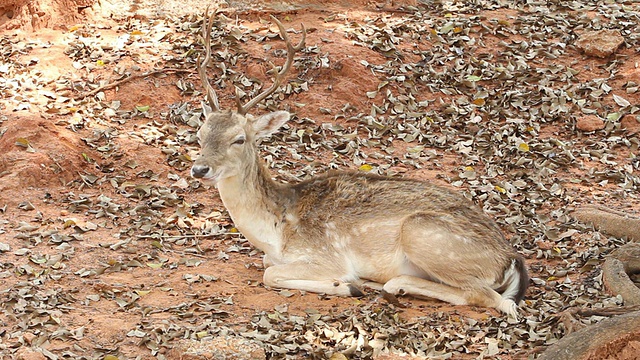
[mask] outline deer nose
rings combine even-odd
[[[210,168],[209,166],[203,165],[194,165],[191,169],[191,173],[192,177],[197,178],[202,178],[209,172]]]

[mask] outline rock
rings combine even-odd
[[[29,332],[25,332],[24,334],[23,332],[23,338],[26,343],[26,344],[31,345],[32,341],[37,337],[35,334]]]
[[[582,131],[590,132],[603,129],[605,126],[605,122],[596,116],[591,115],[581,117],[576,120],[576,128]]]
[[[624,39],[617,30],[597,30],[599,31],[584,32],[576,42],[576,47],[582,51],[587,55],[602,58],[608,57],[616,51],[624,41]]]
[[[623,117],[621,121],[621,128],[626,129],[626,131],[630,134],[640,133],[640,120],[637,115],[628,114]]]
[[[262,346],[257,342],[234,336],[220,336],[209,340],[198,341],[196,340],[183,340],[169,352],[167,359],[184,360],[261,360],[266,359],[266,354]]]
[[[43,353],[34,350],[30,348],[23,347],[15,353],[15,359],[20,360],[47,360],[47,359]]]
[[[254,78],[263,81],[268,78],[266,74],[267,69],[266,69],[264,65],[260,63],[253,63],[248,65],[245,74],[246,77],[250,79]]]

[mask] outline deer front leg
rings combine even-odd
[[[363,292],[354,284],[342,280],[347,274],[339,272],[317,264],[298,262],[279,265],[274,265],[266,269],[263,278],[264,284],[271,287],[300,290],[331,295],[344,296],[364,296]]]
[[[273,262],[270,256],[266,254],[263,256],[263,267],[266,269],[276,264],[275,263],[274,260]]]

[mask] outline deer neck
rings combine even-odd
[[[282,236],[280,228],[284,218],[286,196],[284,186],[273,181],[269,173],[256,154],[253,161],[243,168],[238,175],[220,180],[217,187],[222,200],[236,226],[253,246],[258,248],[268,255],[278,257],[281,248]]]

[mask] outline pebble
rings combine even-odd
[[[596,116],[591,115],[581,117],[576,120],[576,128],[582,131],[586,132],[590,132],[603,129],[605,126],[605,122]]]
[[[583,33],[576,42],[575,46],[586,54],[586,55],[601,58],[606,58],[612,54],[624,43],[624,39],[617,30],[599,30],[597,31],[591,31]]]
[[[621,121],[621,128],[626,129],[626,131],[630,134],[640,133],[640,120],[637,115],[629,114],[623,117]]]

